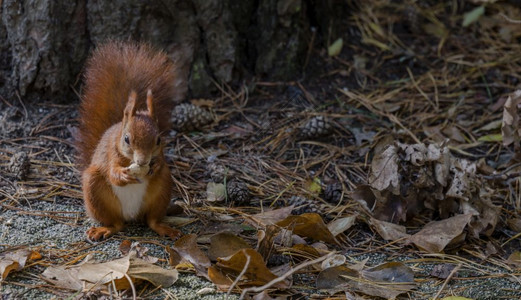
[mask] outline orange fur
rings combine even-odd
[[[122,120],[124,111],[129,95],[132,90],[136,91],[138,101],[137,110],[147,109],[145,100],[149,89],[153,92],[155,117],[158,122],[159,131],[162,132],[169,129],[170,114],[173,107],[175,72],[174,66],[165,53],[153,50],[150,46],[145,44],[114,42],[110,42],[96,48],[86,64],[84,91],[80,108],[80,114],[79,135],[77,144],[78,156],[78,161],[80,169],[87,167],[91,159],[97,144],[106,130]]]
[[[79,166],[83,170],[82,185],[86,210],[91,217],[102,223],[103,227],[93,227],[87,231],[87,236],[94,240],[105,238],[121,230],[129,217],[124,212],[129,206],[131,211],[138,213],[130,218],[145,221],[157,234],[169,236],[174,239],[180,236],[180,232],[161,222],[169,205],[173,182],[163,154],[163,148],[158,135],[167,131],[173,102],[174,66],[163,52],[155,52],[148,45],[116,42],[110,42],[96,49],[87,63],[84,92],[80,108],[80,118],[79,139],[77,145]],[[144,195],[137,210],[133,211],[132,204],[132,195],[127,199],[120,199],[115,190],[119,187],[139,187],[142,182],[146,184],[142,190]],[[129,172],[129,167],[132,163],[140,165],[148,164],[150,170],[141,179]]]

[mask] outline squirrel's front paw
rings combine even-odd
[[[128,168],[122,168],[116,172],[112,174],[111,179],[111,183],[117,186],[124,186],[128,184],[134,184],[142,182],[135,176],[134,175],[133,176]]]

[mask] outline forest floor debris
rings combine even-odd
[[[143,226],[131,225],[110,239],[92,245],[83,236],[90,223],[82,207],[80,183],[72,146],[77,114],[76,105],[60,105],[45,101],[23,105],[10,99],[0,100],[0,276],[0,293],[9,297],[113,297],[205,299],[248,296],[264,299],[278,296],[300,298],[346,298],[369,297],[426,299],[462,296],[474,299],[509,299],[521,297],[520,240],[521,186],[519,156],[519,96],[521,65],[520,29],[512,20],[521,18],[521,10],[508,2],[483,5],[426,2],[401,4],[375,0],[354,4],[352,15],[345,19],[343,42],[327,53],[327,47],[315,46],[305,80],[297,82],[255,82],[235,88],[219,85],[220,94],[211,99],[195,99],[178,107],[175,122],[178,130],[167,139],[166,153],[175,182],[175,195],[167,221],[180,228],[186,235],[175,242],[160,238]],[[92,274],[93,265],[106,272]]]

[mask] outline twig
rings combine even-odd
[[[246,262],[241,272],[236,278],[230,287],[226,295],[225,299],[228,299],[229,295],[230,297],[231,292],[238,283],[239,281],[243,276],[246,272],[249,266],[251,260],[251,256],[246,253],[246,251],[242,250],[243,253],[246,257]]]
[[[321,262],[331,257],[336,254],[336,252],[332,252],[327,255],[322,257],[317,258],[317,259],[305,262],[292,269],[281,276],[277,278],[276,278],[264,285],[259,287],[252,287],[244,289],[240,296],[239,300],[244,299],[245,295],[250,292],[252,292],[257,293],[267,289],[276,284],[284,280],[291,275],[299,270],[311,265]]]
[[[515,24],[521,24],[521,20],[512,19],[504,14],[503,13],[499,13],[499,15],[506,19],[508,21]]]
[[[439,297],[441,293],[444,289],[448,283],[456,273],[461,268],[462,264],[460,263],[454,268],[444,282],[440,289],[437,293],[433,298],[433,300],[435,300]]]
[[[128,274],[125,273],[124,275],[127,279],[130,285],[132,292],[132,299],[135,300],[137,299],[136,290],[134,285],[131,279]]]

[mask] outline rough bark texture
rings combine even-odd
[[[215,90],[214,81],[230,84],[238,83],[245,78],[254,76],[279,80],[298,78],[310,40],[310,19],[319,26],[326,22],[322,12],[333,4],[328,2],[296,0],[158,0],[146,1],[136,0],[116,1],[94,0],[2,0],[1,5],[0,42],[0,95],[7,98],[19,95],[26,98],[38,98],[75,99],[73,89],[80,87],[82,66],[90,50],[107,39],[129,39],[147,41],[159,48],[165,49],[179,67],[178,100],[182,99],[188,88],[192,97],[205,96]],[[328,28],[321,28],[326,33]]]

